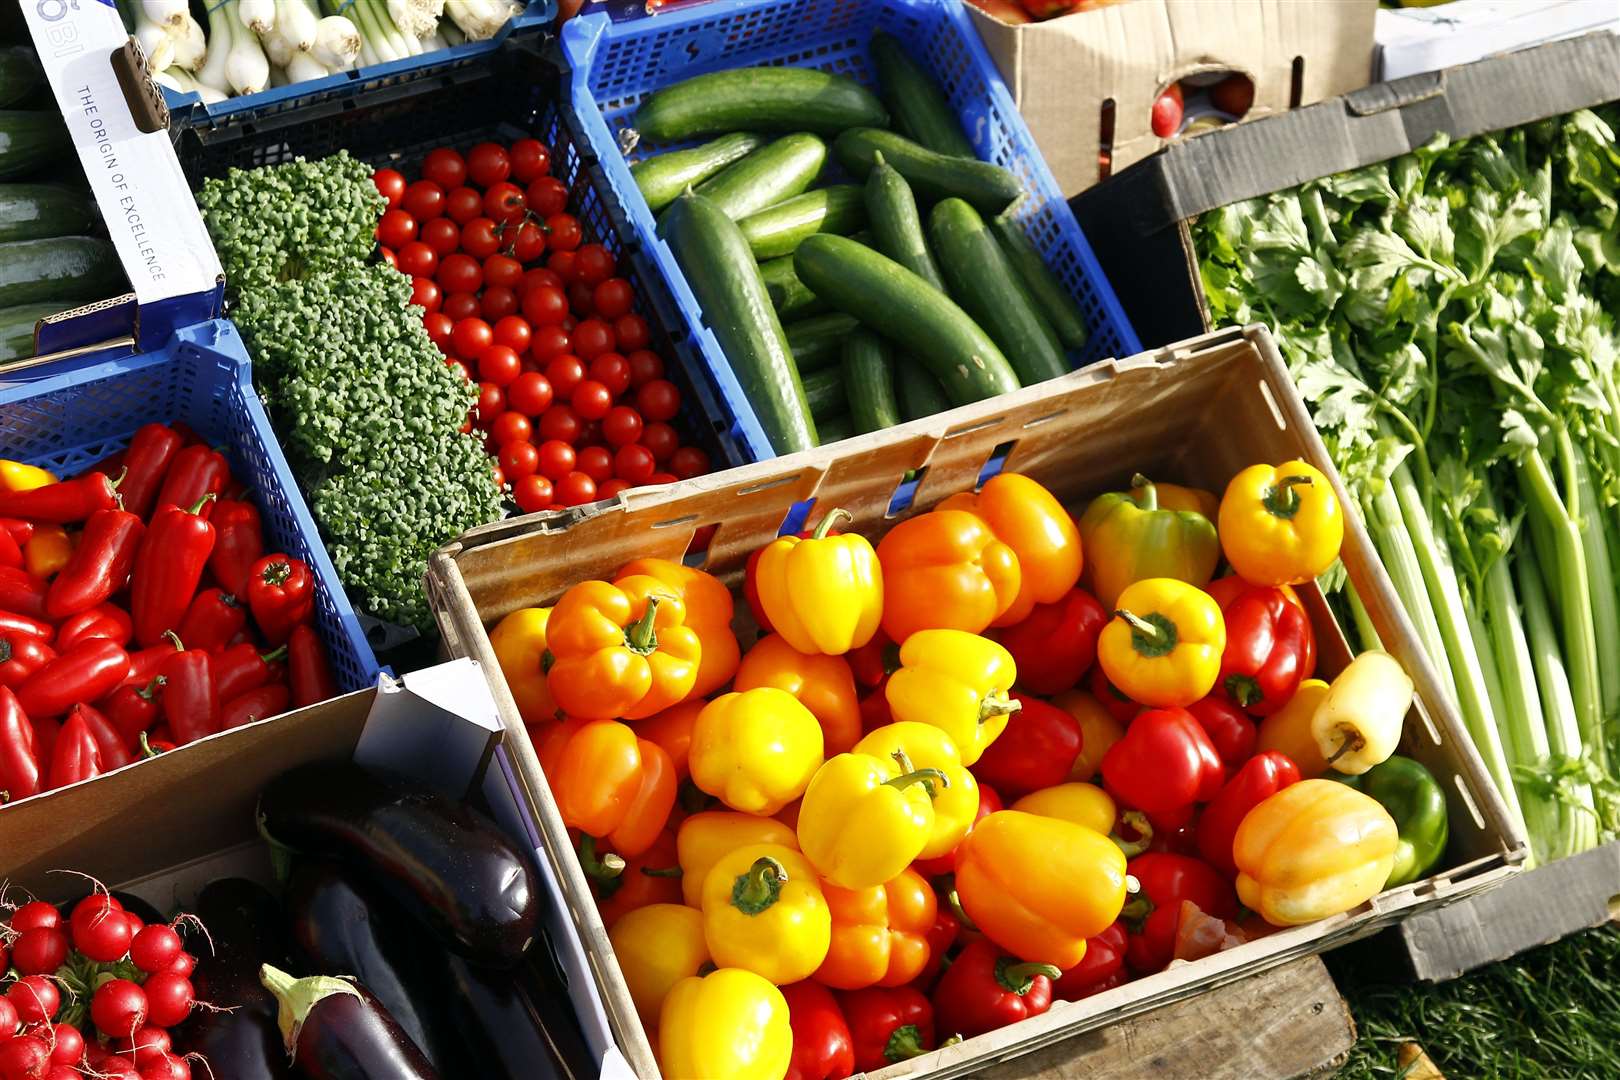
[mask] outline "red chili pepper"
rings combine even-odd
[[[7,610],[0,609],[0,631],[16,631],[26,633],[50,641],[56,631],[50,624],[39,619],[23,615]]]
[[[140,745],[143,757],[155,757],[162,753],[177,749],[178,745],[173,739],[166,726],[162,726],[147,734],[143,734],[140,738]]]
[[[961,922],[947,905],[942,904],[937,908],[935,922],[925,933],[925,939],[930,948],[929,957],[922,970],[910,985],[923,992],[928,992],[944,968],[948,952],[956,943],[961,934]]]
[[[264,555],[261,519],[257,507],[247,501],[221,501],[216,503],[209,519],[216,529],[216,542],[208,565],[216,581],[227,591],[238,597],[244,596],[252,566]]]
[[[913,864],[913,868],[926,877],[935,877],[955,872],[956,866],[956,848],[951,851],[932,859],[918,859]],[[986,782],[979,782],[979,805],[970,829],[985,817],[1004,808],[1004,802],[996,789]]]
[[[58,651],[64,651],[85,640],[98,637],[113,641],[126,648],[133,635],[133,623],[128,613],[115,603],[106,602],[73,616],[62,622],[56,631],[55,642]]]
[[[1005,730],[987,747],[971,769],[975,777],[994,786],[1010,798],[1016,799],[1027,793],[1066,782],[1083,743],[1079,723],[1070,713],[1039,698],[1015,691],[1011,696],[1023,706],[1009,715]]]
[[[1094,664],[1088,677],[1088,688],[1093,697],[1121,724],[1128,725],[1142,709],[1141,705],[1116,688],[1107,677],[1101,666]]]
[[[159,697],[165,681],[162,676],[156,676],[144,686],[126,684],[117,688],[109,695],[98,702],[98,706],[114,727],[125,739],[127,744],[133,744],[141,735],[152,728],[160,714]]]
[[[173,655],[161,668],[161,675],[165,679],[160,701],[163,714],[178,743],[183,745],[220,731],[221,704],[211,656],[206,650],[180,647],[181,651]]]
[[[1133,972],[1147,974],[1163,970],[1173,957],[1182,901],[1191,901],[1207,914],[1223,919],[1234,918],[1237,913],[1237,900],[1232,884],[1212,866],[1198,858],[1168,853],[1148,853],[1131,860],[1126,871],[1137,879],[1140,889],[1122,909],[1120,918],[1129,929],[1125,959]]]
[[[19,547],[26,544],[33,535],[36,526],[30,521],[12,517],[0,517],[0,528],[7,532]]]
[[[131,583],[130,606],[135,628],[135,638],[143,646],[153,646],[167,633],[177,629],[195,594],[214,542],[214,527],[198,512],[213,496],[205,495],[185,509],[175,506],[162,506],[154,517],[140,546]]]
[[[909,987],[870,987],[837,995],[852,1036],[856,1069],[865,1072],[875,1071],[934,1049],[934,1006],[922,993]]]
[[[264,556],[253,565],[248,578],[247,597],[255,622],[260,631],[271,644],[278,645],[287,641],[294,627],[312,619],[314,607],[313,578],[307,565],[300,560],[281,553]]]
[[[1127,944],[1127,929],[1123,922],[1116,921],[1095,937],[1088,939],[1085,954],[1079,963],[1066,971],[1053,983],[1053,994],[1058,1000],[1077,1001],[1101,992],[1110,986],[1112,980],[1121,975],[1124,964]]]
[[[220,651],[246,624],[247,612],[243,604],[233,595],[218,587],[211,587],[197,594],[181,619],[178,635],[190,648],[200,648],[212,652]]]
[[[213,666],[216,683],[222,700],[230,700],[280,678],[279,662],[287,657],[288,649],[285,645],[262,655],[257,647],[250,642],[231,646],[215,657]]]
[[[229,464],[224,456],[205,445],[199,444],[186,447],[175,454],[161,486],[155,505],[159,512],[168,507],[178,508],[197,507],[192,512],[206,518],[210,516],[212,498],[217,498],[230,478]],[[210,503],[201,502],[210,496]]]
[[[291,697],[289,688],[283,683],[273,683],[250,691],[228,702],[221,710],[220,730],[225,730],[275,716],[287,711]]]
[[[23,567],[23,552],[20,544],[6,529],[0,529],[0,566]]]
[[[125,474],[118,487],[125,509],[143,519],[150,516],[159,492],[172,463],[181,450],[183,438],[166,425],[153,423],[144,426],[135,433],[124,455]]]
[[[1225,778],[1221,760],[1203,728],[1185,709],[1169,708],[1144,711],[1131,722],[1124,736],[1106,751],[1100,766],[1106,788],[1124,805],[1155,815],[1169,815],[1191,810],[1192,804],[1211,800],[1218,792]]]
[[[16,688],[47,663],[56,658],[57,653],[45,640],[32,634],[18,631],[0,631],[0,687]]]
[[[22,518],[37,522],[68,524],[84,521],[98,510],[115,508],[118,504],[115,485],[104,472],[95,471],[67,480],[25,491],[0,491],[0,516]]]
[[[129,671],[119,685],[145,686],[159,674],[165,663],[179,651],[173,641],[165,640],[157,645],[131,653]]]
[[[1197,828],[1197,850],[1207,862],[1234,877],[1237,871],[1233,855],[1233,843],[1237,829],[1248,812],[1271,795],[1302,779],[1298,766],[1289,758],[1279,751],[1266,751],[1254,756],[1226,784],[1205,809]]]
[[[306,623],[294,628],[288,640],[288,665],[293,707],[301,707],[337,696],[339,690],[324,647],[318,634],[312,626]]]
[[[1280,588],[1251,585],[1233,576],[1211,583],[1210,593],[1221,607],[1227,632],[1226,646],[1215,690],[1257,717],[1269,715],[1281,709],[1291,699],[1306,674],[1307,657],[1314,668],[1314,641],[1310,622],[1302,607]]]
[[[139,516],[120,509],[99,510],[89,518],[68,562],[50,584],[46,597],[46,616],[54,621],[60,621],[101,604],[127,584],[145,528]]]
[[[1236,705],[1218,694],[1213,693],[1187,707],[1187,711],[1198,721],[1214,746],[1223,766],[1224,776],[1229,779],[1253,755],[1258,736],[1258,728],[1254,721]]]
[[[29,718],[29,724],[33,732],[33,741],[36,759],[39,763],[42,781],[47,770],[55,744],[61,729],[61,723],[52,717]]]
[[[970,1038],[1046,1012],[1052,1001],[1052,979],[1060,977],[1060,970],[1049,964],[1023,962],[1006,954],[986,939],[969,943],[945,972],[932,995],[938,1028]]]
[[[853,1074],[855,1067],[854,1047],[850,1029],[836,1000],[826,986],[810,981],[802,981],[779,988],[789,1008],[793,1038],[791,1059],[784,1080],[841,1080]]]
[[[1073,688],[1095,663],[1098,637],[1111,616],[1089,592],[1076,588],[1054,603],[1036,605],[1028,618],[1001,631],[999,640],[1015,659],[1018,684],[1035,694],[1053,695]]]
[[[48,586],[44,580],[18,567],[2,566],[0,570],[0,608],[35,619],[44,619],[46,615],[46,601]]]
[[[41,789],[41,767],[37,756],[33,728],[10,688],[0,687],[0,801],[15,801],[38,793]]]
[[[61,716],[78,702],[95,701],[113,690],[129,671],[129,656],[123,648],[106,639],[94,638],[79,643],[39,669],[17,689],[17,696],[25,711],[32,718]]]
[[[109,455],[93,464],[88,471],[101,471],[111,477],[118,475],[123,468],[127,453],[127,448]]]
[[[72,708],[64,725],[64,729],[79,719],[94,737],[100,756],[102,771],[109,771],[130,763],[134,759],[123,735],[104,714],[90,705],[81,702]]]
[[[74,714],[64,724],[52,750],[46,785],[47,789],[55,789],[98,776],[103,770],[99,745],[82,714]]]

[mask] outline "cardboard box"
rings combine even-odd
[[[1267,116],[1364,86],[1370,78],[1375,0],[1126,0],[1014,27],[970,5],[970,13],[1065,196],[1072,196],[1168,145],[1150,127],[1150,107],[1162,91],[1184,77],[1225,71],[1248,75],[1254,86],[1254,101],[1245,118]]]
[[[1375,78],[1386,81],[1468,63],[1492,55],[1532,47],[1546,42],[1602,30],[1620,33],[1620,5],[1610,0],[1455,0],[1432,7],[1380,8],[1376,15],[1375,34],[1376,53]]]
[[[854,515],[845,525],[875,540],[899,520],[978,484],[998,467],[1030,475],[1074,509],[1098,492],[1120,489],[1134,472],[1217,490],[1252,462],[1305,459],[1329,475],[1342,501],[1344,490],[1267,330],[1253,327],[1223,331],[1150,354],[1098,364],[1045,383],[838,444],[664,487],[627,493],[614,505],[522,517],[472,531],[434,557],[428,575],[429,596],[449,653],[479,659],[490,677],[513,754],[601,987],[619,1043],[643,1080],[657,1076],[656,1065],[559,814],[490,645],[486,628],[517,608],[550,604],[578,580],[610,577],[632,556],[685,560],[738,587],[748,554],[779,534],[839,506]],[[1452,842],[1441,870],[1417,883],[1386,891],[1359,908],[1133,982],[1081,1002],[1057,1005],[1049,1013],[882,1070],[880,1077],[966,1075],[989,1064],[1360,937],[1423,909],[1489,886],[1514,873],[1527,851],[1412,631],[1360,519],[1348,519],[1342,560],[1386,646],[1415,678],[1418,702],[1406,723],[1401,752],[1424,762],[1447,790]],[[1349,661],[1348,649],[1317,589],[1303,589],[1319,642],[1319,674],[1329,678]],[[743,604],[738,621],[745,645],[753,639]],[[688,549],[717,525],[707,548]]]

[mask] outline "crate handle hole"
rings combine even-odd
[[[700,568],[707,564],[711,547],[720,523],[711,523],[695,529],[681,561],[687,567]]]
[[[1294,58],[1292,64],[1290,95],[1289,105],[1290,109],[1298,108],[1302,102],[1305,61],[1304,56],[1300,55]]]
[[[1110,96],[1101,103],[1099,118],[1099,138],[1098,181],[1107,180],[1111,174],[1111,162],[1115,128],[1116,100]]]
[[[929,467],[925,465],[919,469],[908,471],[896,486],[893,492],[885,515],[886,519],[892,519],[905,513],[913,504]]]
[[[1059,418],[1065,414],[1061,412],[1053,412],[1032,419],[1024,423],[1022,426],[1025,430],[1051,421]]]
[[[653,523],[650,528],[657,529],[671,528],[689,524],[699,519],[695,513],[672,519]]]
[[[780,537],[794,535],[806,529],[810,514],[816,502],[815,497],[792,504],[784,515],[776,535]]]
[[[1261,379],[1258,384],[1261,395],[1270,411],[1279,430],[1284,431],[1288,430],[1288,424],[1282,412],[1268,383]]]
[[[1458,774],[1453,777],[1454,784],[1465,807],[1478,829],[1484,830],[1485,824],[1483,817],[1476,804],[1462,776]]]
[[[1015,439],[998,444],[987,458],[982,466],[975,483],[974,491],[981,490],[989,480],[1001,473],[1016,443]]]

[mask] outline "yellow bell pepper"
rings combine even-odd
[[[854,752],[899,763],[896,755],[903,755],[913,768],[938,770],[948,779],[948,785],[932,785],[933,827],[917,858],[934,859],[953,851],[972,826],[979,810],[979,788],[976,780],[963,764],[960,752],[949,736],[940,727],[913,721],[897,721],[878,728],[864,736],[855,746]]]
[[[543,660],[547,648],[546,631],[551,609],[531,607],[516,610],[504,617],[488,635],[503,675],[525,724],[538,724],[558,718],[558,710],[551,694]]]
[[[1081,690],[1072,690],[1060,694],[1052,699],[1052,703],[1074,717],[1081,729],[1081,749],[1071,769],[1069,779],[1073,781],[1089,781],[1095,776],[1103,756],[1112,745],[1124,736],[1125,726],[1091,693]]]
[[[657,1024],[664,999],[675,984],[696,974],[710,960],[701,911],[680,904],[658,903],[638,908],[623,915],[609,930],[609,938],[631,997],[644,1024],[650,1027]]]
[[[711,956],[718,966],[745,968],[780,986],[809,977],[827,957],[831,938],[831,914],[813,866],[801,853],[782,845],[761,844],[742,848],[723,856],[707,874],[702,891],[702,908],[705,934]]]
[[[813,714],[792,695],[774,687],[761,687],[724,695],[707,704],[694,724],[689,756],[690,777],[701,790],[720,799],[733,810],[769,817],[803,794],[824,759],[824,736]]]
[[[64,568],[70,560],[75,546],[75,539],[60,525],[40,523],[36,526],[31,537],[23,547],[24,567],[30,574],[48,580]]]
[[[707,811],[694,814],[682,821],[677,832],[677,859],[682,871],[681,881],[683,901],[689,906],[701,907],[702,887],[709,871],[724,856],[742,847],[761,844],[774,844],[798,850],[798,840],[793,828],[774,818],[724,811]]]
[[[842,656],[799,653],[780,634],[771,634],[760,639],[748,652],[737,669],[734,688],[741,692],[763,686],[774,686],[791,694],[810,710],[821,725],[827,753],[847,752],[860,737],[862,725],[858,692],[849,662]]]
[[[1140,475],[1133,477],[1131,496],[1140,505],[1150,487],[1154,488],[1154,499],[1159,509],[1172,511],[1197,513],[1213,523],[1218,515],[1220,499],[1214,494],[1206,490],[1163,482],[1150,482]]]
[[[59,482],[58,477],[46,470],[39,467],[8,459],[0,459],[0,489],[10,492],[20,492],[32,490]]]
[[[1208,583],[1220,558],[1220,544],[1213,521],[1195,510],[1173,509],[1159,502],[1158,486],[1139,475],[1133,478],[1133,493],[1106,493],[1093,500],[1079,521],[1079,532],[1086,556],[1085,581],[1105,608],[1117,607],[1117,599],[1126,588],[1137,581],[1154,578],[1173,578],[1200,587]]]
[[[1285,787],[1253,808],[1242,820],[1233,841],[1233,856],[1239,872],[1236,885],[1242,903],[1276,926],[1300,925],[1352,909],[1380,892],[1392,869],[1399,840],[1397,825],[1386,809],[1375,800],[1350,786],[1323,779],[1308,779]]]
[[[914,632],[900,648],[901,667],[890,676],[884,691],[894,720],[928,723],[943,729],[956,745],[964,765],[972,765],[1007,726],[1007,716],[1022,706],[1008,695],[1017,675],[1013,656],[999,643],[956,629],[931,629]]]
[[[1334,680],[1312,717],[1311,730],[1318,749],[1333,770],[1348,775],[1360,775],[1389,758],[1398,745],[1405,717],[1412,704],[1414,684],[1397,660],[1381,650],[1370,650],[1357,656]]]
[[[830,510],[811,537],[781,536],[763,548],[754,576],[764,612],[776,632],[800,653],[841,655],[870,641],[880,624],[883,601],[882,569],[870,542],[856,532],[828,537],[827,532],[841,519],[852,517],[846,510]]]
[[[752,972],[725,967],[706,976],[683,979],[666,995],[659,1019],[659,1064],[664,1080],[782,1080],[791,1062],[793,1039],[788,1005],[778,989]]]
[[[818,770],[804,795],[797,824],[798,845],[820,876],[846,889],[857,890],[878,886],[900,874],[918,856],[932,831],[934,813],[928,785],[946,786],[950,782],[944,773],[936,769],[915,769],[902,753],[896,761],[860,753],[844,753],[831,758]]]
[[[1089,783],[1069,782],[1033,792],[1017,800],[1009,809],[1045,817],[1063,819],[1106,836],[1113,830],[1117,814],[1117,808],[1112,798],[1101,788]]]
[[[1293,696],[1283,708],[1260,721],[1256,747],[1257,752],[1278,751],[1291,759],[1299,769],[1302,778],[1308,779],[1322,776],[1330,770],[1327,759],[1318,746],[1312,728],[1315,713],[1328,692],[1329,684],[1323,680],[1312,678],[1302,682]]]
[[[1212,597],[1195,587],[1171,578],[1153,578],[1131,584],[1119,597],[1115,617],[1103,628],[1098,641],[1098,661],[1111,683],[1131,699],[1153,707],[1185,707],[1208,695],[1216,680],[1227,641],[1221,609]]]
[[[1219,533],[1225,555],[1240,577],[1258,586],[1298,585],[1311,580],[1327,570],[1339,555],[1345,525],[1339,501],[1328,478],[1313,466],[1297,459],[1278,466],[1254,465],[1238,473],[1228,485],[1219,509]]]

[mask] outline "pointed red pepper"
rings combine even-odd
[[[57,656],[56,651],[42,639],[32,634],[16,631],[0,631],[0,687],[17,688],[38,670]]]
[[[183,443],[182,436],[163,424],[152,423],[144,426],[135,433],[123,459],[125,474],[119,485],[119,492],[125,509],[143,519],[150,516],[165,478]]]
[[[17,567],[23,567],[23,552],[20,544],[9,531],[0,527],[0,566]]]
[[[81,702],[72,708],[64,725],[64,730],[76,721],[82,722],[94,738],[99,752],[102,771],[109,771],[130,763],[133,757],[123,736],[105,715],[91,705]]]
[[[145,686],[158,676],[163,666],[178,651],[173,640],[166,639],[155,646],[129,653],[129,669],[124,679],[120,681],[119,685]]]
[[[306,622],[294,628],[288,640],[288,667],[293,707],[301,707],[337,696],[339,691],[326,651],[316,630]]]
[[[875,1071],[934,1049],[935,1007],[922,993],[909,987],[870,987],[837,995],[854,1042],[856,1070],[867,1072]]]
[[[41,766],[37,755],[33,727],[10,688],[0,687],[0,801],[15,801],[38,793],[41,789]]]
[[[1296,764],[1280,751],[1266,751],[1254,756],[1232,777],[1205,809],[1197,827],[1196,842],[1198,851],[1207,862],[1235,878],[1237,870],[1233,855],[1233,844],[1238,827],[1250,810],[1277,792],[1301,779],[1301,774]]]
[[[287,658],[288,646],[283,646],[266,653],[260,653],[258,647],[249,642],[230,646],[219,654],[214,661],[214,673],[222,700],[231,700],[249,691],[281,678],[282,670],[280,662]]]
[[[126,684],[119,687],[98,703],[98,707],[126,741],[126,745],[133,745],[139,737],[153,727],[160,715],[160,694],[165,681],[162,676],[156,676],[144,686]]]
[[[78,702],[97,700],[114,689],[129,671],[130,657],[121,646],[102,638],[93,638],[79,643],[44,665],[17,689],[17,696],[27,714],[34,719],[61,716]]]
[[[176,639],[177,652],[159,669],[165,683],[160,698],[162,713],[177,742],[182,745],[215,733],[220,730],[221,701],[214,671],[212,655],[204,650],[185,647]]]
[[[0,491],[0,516],[21,518],[36,522],[67,524],[85,521],[98,510],[117,507],[117,497],[114,482],[103,472],[95,471],[67,480],[24,491]]]
[[[1095,663],[1098,636],[1111,617],[1096,598],[1083,589],[1075,588],[1052,604],[1038,604],[1024,620],[1003,630],[998,639],[1015,659],[1018,685],[1036,694],[1053,695],[1073,688]]]
[[[1095,937],[1088,939],[1085,955],[1079,963],[1066,971],[1053,983],[1053,994],[1058,1000],[1073,1001],[1081,1000],[1116,985],[1114,981],[1121,976],[1124,965],[1127,945],[1127,927],[1117,920]]]
[[[46,597],[46,616],[53,621],[60,621],[101,604],[124,587],[128,581],[145,527],[135,514],[119,509],[98,510],[90,516],[68,562],[50,584]]]
[[[47,771],[56,740],[61,730],[61,723],[56,719],[45,717],[38,717],[27,720],[33,732],[33,741],[36,759],[39,763],[42,782]]]
[[[307,565],[301,561],[285,554],[278,553],[262,557],[250,570],[247,588],[247,596],[254,619],[260,631],[271,644],[278,645],[287,641],[294,627],[313,618],[314,602],[313,577]]]
[[[8,610],[0,609],[0,631],[18,631],[50,641],[56,631],[50,624],[38,619],[16,613]]]
[[[854,1073],[855,1063],[852,1035],[837,1001],[825,986],[811,981],[803,981],[780,988],[789,1010],[792,1033],[792,1055],[784,1080],[842,1080]]]
[[[1066,782],[1082,744],[1080,724],[1069,712],[1039,698],[1015,691],[1012,696],[1022,707],[1008,716],[1006,728],[984,751],[972,768],[975,778],[993,785],[1009,798],[1016,799],[1028,793]]]
[[[44,619],[46,615],[46,599],[48,586],[44,579],[37,577],[18,567],[0,566],[0,609],[35,619]]]
[[[128,613],[115,603],[106,602],[73,616],[62,622],[56,631],[55,644],[58,651],[64,651],[85,640],[98,637],[113,641],[122,647],[126,647],[133,636],[133,623]]]
[[[221,708],[220,730],[225,730],[279,715],[288,710],[291,698],[289,688],[283,683],[273,683],[247,692],[230,701]]]
[[[229,465],[224,456],[205,445],[199,444],[186,447],[175,454],[156,498],[156,508],[159,513],[166,507],[180,508],[197,507],[192,512],[207,517],[211,515],[212,503],[224,489],[230,477]]]
[[[75,714],[64,723],[52,749],[46,784],[46,789],[55,789],[98,776],[103,770],[99,747],[83,716]]]
[[[0,517],[0,528],[7,532],[19,547],[26,544],[32,537],[35,527],[31,521],[13,517]]]
[[[1230,779],[1253,755],[1258,737],[1258,726],[1243,710],[1219,693],[1213,693],[1187,707],[1187,711],[1198,721],[1214,746],[1223,766],[1225,777]]]
[[[192,601],[181,621],[178,636],[191,647],[217,653],[246,625],[247,612],[241,600],[217,586],[201,591]]]
[[[938,1029],[970,1038],[1046,1012],[1052,1001],[1052,981],[1062,973],[1051,964],[1024,962],[1006,954],[986,939],[969,943],[944,973],[933,994]]]
[[[135,639],[143,646],[154,646],[168,633],[177,629],[196,592],[214,543],[214,527],[198,513],[215,496],[204,494],[186,509],[175,506],[162,506],[155,515],[140,546],[131,583],[131,612],[135,628]]]
[[[1182,902],[1189,900],[1205,913],[1220,919],[1236,918],[1238,903],[1232,883],[1210,864],[1190,856],[1152,852],[1131,859],[1126,870],[1141,886],[1123,908],[1120,918],[1128,928],[1126,960],[1132,971],[1143,975],[1163,970],[1173,958]]]
[[[238,597],[244,597],[249,575],[254,564],[265,554],[260,513],[250,501],[222,500],[216,503],[209,518],[216,530],[216,542],[209,561],[209,568],[215,579],[226,591]]]

